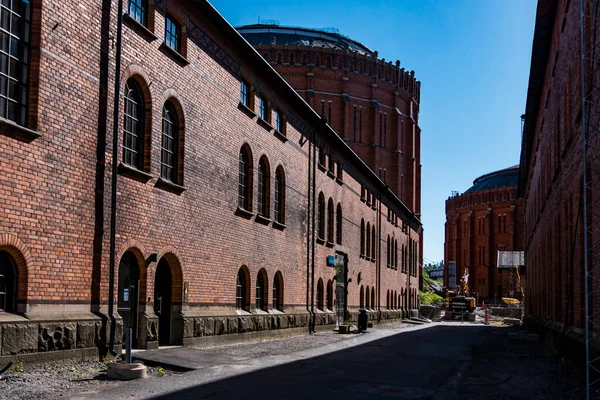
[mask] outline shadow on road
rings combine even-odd
[[[508,333],[516,328],[464,325],[438,325],[427,329],[405,332],[354,347],[315,357],[266,368],[172,392],[154,399],[190,398],[243,399],[282,398],[286,399],[341,398],[364,399],[382,398],[473,399],[502,398],[569,399],[580,394],[581,380],[570,371],[540,343],[526,343],[528,351],[525,355],[520,343],[517,353],[508,340]],[[242,367],[238,365],[224,366],[224,373]],[[556,378],[567,375],[567,380]],[[189,374],[201,374],[201,370]]]

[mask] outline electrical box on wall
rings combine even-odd
[[[333,266],[335,262],[335,256],[332,255],[328,255],[327,258],[327,266]]]

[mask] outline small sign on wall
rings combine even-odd
[[[328,255],[327,258],[327,266],[333,266],[335,263],[335,256],[331,255]]]
[[[125,302],[129,301],[129,289],[127,288],[126,287],[123,291],[123,299]]]

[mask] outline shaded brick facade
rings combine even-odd
[[[206,2],[151,1],[145,26],[126,16],[123,28],[118,162],[116,219],[115,284],[116,345],[120,343],[122,326],[134,329],[136,347],[156,347],[160,342],[192,344],[207,338],[285,328],[301,329],[335,323],[334,305],[324,297],[336,298],[335,283],[346,283],[348,318],[355,319],[362,295],[369,288],[371,317],[398,318],[416,308],[422,243],[420,221],[335,133]],[[105,348],[110,339],[108,318],[111,168],[115,64],[116,10],[111,2],[90,1],[82,3],[34,1],[34,34],[32,54],[40,69],[31,68],[30,93],[38,102],[30,101],[32,122],[28,129],[0,120],[0,180],[0,261],[14,265],[16,309],[0,313],[0,332],[3,338],[0,356],[61,350]],[[136,88],[140,105],[139,167],[130,166],[124,158],[124,119],[126,88]],[[171,181],[162,177],[165,103],[172,103],[178,129],[176,176]],[[335,206],[333,240],[315,235],[319,194]],[[239,207],[240,151],[243,147],[249,151],[250,203],[246,210]],[[181,48],[176,53],[162,42],[166,15],[182,25]],[[285,215],[275,222],[274,180],[277,168],[284,170]],[[267,215],[259,215],[259,159],[267,162],[266,174],[271,187],[263,201],[271,204]],[[247,276],[243,292],[244,310],[237,309],[236,277],[241,269]],[[367,241],[360,221],[373,225],[370,255],[361,254],[361,241]],[[397,242],[398,262],[390,263],[386,248],[388,235]],[[248,82],[248,106],[240,104],[240,81]],[[277,309],[272,308],[275,275],[281,277]],[[261,96],[270,99],[264,120],[258,117]],[[318,166],[319,148],[327,149],[325,167]],[[327,255],[348,262],[337,267],[327,264]],[[275,130],[276,110],[282,118],[280,130]],[[258,275],[265,277],[261,291],[256,290]],[[15,343],[6,337],[33,338]],[[327,215],[325,229],[332,223]]]

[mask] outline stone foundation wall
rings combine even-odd
[[[106,346],[110,329],[110,322],[100,317],[83,320],[43,321],[26,320],[18,321],[0,321],[0,365],[9,361],[17,361],[40,362],[64,358],[100,358],[106,354]],[[117,324],[116,331],[117,345],[121,346],[122,324]]]

